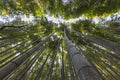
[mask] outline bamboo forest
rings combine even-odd
[[[120,80],[120,0],[0,0],[0,80]]]

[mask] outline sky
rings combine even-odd
[[[45,15],[49,22],[50,21],[51,21],[58,24],[61,23],[72,23],[81,19],[84,19],[81,17],[73,19],[70,19],[66,21],[64,19],[60,18],[56,18],[53,16]],[[0,16],[0,21],[5,22],[3,23],[11,21],[15,19],[14,17],[6,16]],[[24,16],[20,16],[22,17],[21,20],[24,21],[29,21],[27,22],[34,20],[35,19],[34,16],[30,15],[29,19],[27,16],[23,15]]]
[[[84,20],[86,18],[82,17],[77,18],[66,20],[65,20],[61,18],[56,18],[53,16],[46,15],[46,16],[49,22],[50,21],[51,21],[55,23],[73,23],[80,20]],[[98,23],[99,22],[98,18],[95,18],[92,20],[96,22],[94,23]]]
[[[52,21],[52,22],[57,24],[62,23],[70,23],[68,24],[76,22],[77,21],[87,19],[83,17],[81,17],[67,20],[65,20],[61,17],[55,18],[57,17],[52,16],[45,14],[47,15],[45,15],[48,20],[48,21]],[[12,17],[14,16],[0,16],[0,22],[4,22],[4,23],[14,20],[16,16]],[[34,20],[35,18],[35,17],[31,15],[28,17],[24,15],[21,15],[21,20],[24,21],[30,22]],[[95,17],[97,18],[93,18],[93,20],[95,23],[99,23],[100,19],[99,21],[99,18]],[[111,20],[111,17],[109,16],[104,19],[106,20]],[[115,15],[119,15],[120,17],[120,15],[116,13]]]

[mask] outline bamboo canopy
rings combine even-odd
[[[120,0],[63,0],[0,0],[0,80],[120,80]]]

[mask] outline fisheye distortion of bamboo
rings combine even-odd
[[[0,0],[0,80],[119,80],[120,78],[120,0]]]

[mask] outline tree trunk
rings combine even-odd
[[[65,80],[64,67],[64,57],[63,48],[63,44],[62,46],[62,53],[61,51],[62,55],[62,61],[61,74],[61,80]],[[61,41],[61,43],[62,43],[62,42]]]
[[[15,45],[15,46],[7,48],[7,49],[0,52],[0,54],[4,53],[8,51],[17,47],[23,44],[26,44],[24,43],[28,41],[23,41],[25,42],[22,42],[18,44]]]
[[[100,77],[99,73],[96,72],[96,71],[92,66],[87,60],[84,55],[80,54],[80,53],[73,45],[69,40],[66,35],[65,30],[64,31],[64,36],[65,40],[68,50],[68,52],[71,58],[76,71],[76,72],[79,76],[81,80],[103,80],[101,76]]]
[[[68,55],[68,66],[71,78],[70,80],[75,80],[73,69],[71,59],[69,53]]]
[[[46,58],[44,62],[40,68],[36,77],[35,76],[35,80],[39,80],[43,71],[43,69],[45,65],[50,54],[51,53],[49,53]]]
[[[15,69],[21,65],[27,58],[33,54],[34,54],[35,51],[39,49],[39,47],[47,41],[54,33],[51,34],[46,38],[42,41],[40,42],[35,46],[29,50],[25,53],[19,56],[6,65],[0,69],[0,80],[1,80],[9,74]]]
[[[57,45],[55,49],[56,49],[54,53],[53,51],[53,54],[50,66],[46,74],[45,79],[46,80],[50,80],[50,75],[52,75],[54,63],[55,61],[55,59],[57,55],[59,48],[60,38],[57,43]]]
[[[8,26],[4,26],[0,27],[0,31],[4,30],[6,27],[12,28],[16,28],[20,29],[25,27],[26,26],[28,25],[18,26],[14,26],[10,25],[12,26],[9,25]]]
[[[116,43],[102,38],[97,38],[99,37],[95,38],[87,35],[86,38],[87,39],[93,42],[94,43],[95,43],[104,47],[108,49],[117,53],[120,53],[120,45]]]
[[[53,69],[53,67],[57,53],[57,51],[53,53],[53,55],[51,63],[49,68],[46,74],[45,80],[50,80],[50,75],[52,75]]]
[[[107,40],[103,38],[97,37],[96,38],[88,35],[85,35],[81,33],[71,29],[67,27],[67,30],[70,32],[76,32],[76,34],[86,38],[88,40],[92,42],[102,46],[108,49],[117,53],[120,53],[120,45],[114,42]]]
[[[44,50],[44,48],[41,48],[38,52],[36,56],[35,54],[35,57],[27,63],[26,67],[21,70],[14,78],[13,80],[19,80],[23,77],[21,76],[25,76],[24,75],[31,67],[36,60],[37,59],[38,59],[41,54]]]

